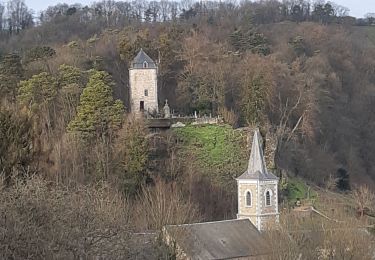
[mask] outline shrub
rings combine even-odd
[[[17,182],[13,187],[3,190],[0,194],[0,259],[89,259],[94,257],[109,259],[123,259],[127,253],[127,243],[129,235],[128,229],[127,204],[105,184],[100,184],[99,187],[87,186],[66,187],[47,182],[38,177],[32,177],[23,183]]]

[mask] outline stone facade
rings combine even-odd
[[[279,220],[278,201],[278,193],[277,195],[278,186],[277,181],[270,182],[256,181],[252,182],[246,181],[238,181],[238,211],[237,218],[241,219],[245,218],[249,218],[252,223],[260,230],[265,230],[273,227],[277,224]],[[246,202],[246,196],[247,192],[251,192],[251,206],[248,206]],[[268,190],[270,193],[270,205],[266,205],[266,193]]]
[[[129,70],[130,99],[131,105],[130,103],[131,112],[138,115],[145,113],[143,112],[153,113],[158,112],[158,99],[157,76],[157,67],[155,63],[141,50],[133,62]]]
[[[274,213],[278,211],[278,207],[277,188],[277,182],[268,182],[270,183],[265,182],[261,182],[259,186],[260,186],[260,194],[261,198],[259,202],[260,206],[260,213],[263,214],[267,214]],[[266,205],[266,195],[265,195],[268,190],[270,193],[270,199],[271,205]]]
[[[240,219],[245,218],[249,218],[252,223],[257,227],[258,198],[258,185],[255,183],[242,183],[242,185],[238,185],[238,213],[237,217]],[[251,206],[246,205],[246,194],[250,191],[251,193]]]
[[[260,183],[260,195],[259,206],[260,210],[259,214],[260,220],[259,218],[260,225],[259,223],[260,230],[264,230],[275,227],[275,224],[279,222],[278,197],[278,181],[266,181]],[[270,205],[266,205],[266,193],[268,190],[270,193]]]

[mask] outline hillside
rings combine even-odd
[[[236,217],[238,200],[235,178],[244,172],[247,167],[253,129],[260,128],[268,168],[280,178],[278,202],[287,226],[297,222],[300,230],[329,226],[336,231],[340,223],[313,219],[308,223],[295,219],[293,209],[299,200],[333,219],[339,219],[360,229],[374,222],[364,214],[375,210],[375,112],[375,29],[371,18],[357,19],[347,16],[346,8],[324,1],[244,1],[235,5],[232,1],[139,1],[128,2],[102,1],[87,6],[60,4],[50,7],[34,17],[22,0],[12,0],[0,5],[0,172],[2,192],[0,198],[0,226],[10,227],[0,231],[0,258],[53,258],[55,247],[61,258],[87,258],[98,256],[114,259],[132,255],[143,250],[139,245],[125,246],[133,235],[154,237],[165,225],[229,219]],[[193,125],[161,131],[148,129],[147,119],[134,117],[130,112],[129,73],[132,61],[141,48],[157,63],[157,80],[159,112],[167,99],[173,116],[220,116],[224,123],[212,125]],[[339,247],[348,243],[366,248],[366,238],[348,233],[342,236],[330,234],[328,230],[305,255],[316,255],[316,248],[332,243]],[[286,249],[285,259],[296,259],[299,251],[291,244],[284,245],[290,234],[280,232],[277,247]],[[166,259],[170,252],[155,242],[151,245],[160,259]],[[350,259],[369,259],[358,250]],[[65,223],[73,223],[69,229],[64,229]],[[162,117],[160,113],[147,116]]]

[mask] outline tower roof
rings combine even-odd
[[[137,68],[141,69],[146,68],[157,68],[156,63],[141,49],[137,55],[131,63],[131,68]],[[147,65],[147,67],[144,66],[145,62]]]
[[[256,129],[254,133],[252,144],[251,152],[250,156],[247,170],[240,176],[236,179],[241,180],[252,179],[263,180],[277,180],[278,178],[267,170],[263,152],[262,145],[262,138],[260,134],[259,129]]]

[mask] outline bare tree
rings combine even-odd
[[[194,221],[198,221],[200,219],[198,211],[194,204],[188,201],[185,201],[183,197],[180,189],[176,187],[176,185],[172,183],[168,184],[161,180],[156,182],[155,186],[150,188],[144,187],[138,200],[139,204],[136,210],[136,217],[140,227],[151,229],[156,229],[161,230],[162,227],[169,224],[179,224],[190,223]]]
[[[0,34],[3,29],[4,15],[5,11],[5,7],[1,2],[0,5]]]
[[[25,181],[19,181],[11,188],[1,191],[0,196],[0,252],[0,258],[5,259],[13,258],[18,259],[34,258],[39,259],[47,258],[52,259],[123,259],[128,254],[129,224],[128,226],[129,215],[128,204],[112,189],[107,184],[99,183],[94,186],[63,186],[50,182],[45,181],[38,177],[32,177]]]
[[[365,212],[366,208],[373,206],[375,202],[375,195],[369,187],[365,185],[361,185],[354,188],[352,192],[352,196],[354,200],[358,207],[359,213],[360,211],[360,216],[363,217]]]
[[[31,10],[29,10],[24,1],[25,0],[12,0],[7,3],[7,19],[8,23],[7,26],[10,34],[17,33],[18,33],[22,30],[27,28],[33,25],[33,19],[32,15]]]

